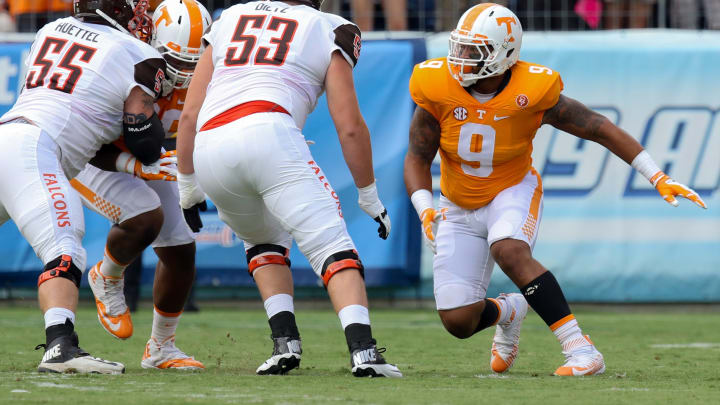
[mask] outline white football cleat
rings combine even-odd
[[[199,370],[205,368],[203,364],[180,350],[175,345],[174,335],[167,339],[162,343],[157,342],[157,340],[151,337],[146,346],[141,363],[142,368],[147,369],[162,369],[185,370]]]
[[[109,361],[94,357],[79,347],[77,334],[74,333],[70,336],[61,336],[56,338],[48,345],[43,344],[36,346],[36,350],[41,348],[45,349],[44,355],[38,367],[38,372],[67,373],[85,373],[108,374],[123,374],[125,370],[125,366],[121,363]]]
[[[274,343],[274,348],[271,357],[258,367],[256,371],[257,375],[270,375],[285,374],[293,369],[298,368],[300,364],[302,351],[300,338],[288,337],[282,337],[278,338],[272,338]]]
[[[505,372],[511,368],[518,354],[520,334],[522,323],[527,314],[528,306],[527,302],[522,294],[516,293],[510,294],[501,294],[496,300],[501,301],[505,301],[512,312],[507,322],[497,325],[495,334],[493,340],[490,363],[492,370],[497,373],[501,373]]]
[[[133,327],[129,309],[126,304],[123,290],[124,284],[124,278],[106,276],[101,273],[100,269],[101,261],[92,267],[88,275],[88,281],[95,298],[99,322],[107,332],[119,339],[126,339],[133,335]]]
[[[605,369],[605,363],[602,355],[595,347],[587,334],[580,339],[576,339],[563,345],[563,353],[566,358],[566,363],[555,371],[553,375],[562,376],[576,376],[595,375],[604,373]]]
[[[370,345],[353,351],[351,355],[351,372],[356,377],[378,377],[399,378],[403,376],[399,369],[393,364],[387,363],[381,353],[385,353],[385,348],[378,349],[374,343]]]

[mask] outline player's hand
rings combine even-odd
[[[176,181],[177,177],[177,159],[175,151],[166,152],[155,162],[150,165],[145,165],[128,152],[121,152],[116,161],[116,169],[120,172],[128,173],[145,180],[153,180]]]
[[[200,216],[200,211],[206,211],[207,207],[205,195],[200,186],[196,178],[195,174],[188,174],[178,173],[177,179],[180,198],[180,205],[183,210],[183,214],[186,222],[193,232],[198,233],[203,225]]]
[[[434,208],[427,208],[422,212],[420,217],[422,224],[423,236],[426,244],[432,251],[435,255],[437,253],[435,236],[439,222],[446,219],[447,208],[443,208],[439,210],[435,210]]]
[[[654,175],[651,181],[664,200],[674,206],[678,206],[679,204],[675,197],[677,196],[681,196],[693,202],[702,208],[707,209],[707,206],[695,191],[684,185],[673,180],[663,172],[661,171]]]
[[[378,233],[379,237],[383,239],[387,239],[390,233],[391,227],[391,222],[387,211],[379,199],[375,181],[370,185],[362,188],[358,188],[358,203],[359,207],[379,224]]]

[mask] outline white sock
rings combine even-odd
[[[281,312],[290,312],[294,314],[294,308],[293,297],[288,294],[277,294],[270,297],[264,301],[264,305],[269,320],[275,315]]]
[[[571,349],[577,347],[590,345],[589,343],[585,344],[587,342],[584,337],[576,319],[572,318],[560,326],[556,328],[553,332],[561,344],[564,351],[567,348]]]
[[[106,246],[105,250],[103,260],[100,266],[100,271],[103,275],[116,278],[122,278],[124,271],[128,264],[120,264],[111,256]]]
[[[66,319],[70,319],[73,324],[75,323],[75,313],[69,309],[57,307],[49,308],[44,314],[45,326],[46,329],[51,326],[63,324],[66,322]]]
[[[159,312],[155,307],[153,314],[153,319],[151,335],[159,344],[163,344],[163,343],[174,336],[182,312],[174,313]]]
[[[361,305],[349,305],[339,310],[338,315],[343,331],[348,325],[356,323],[361,324],[370,325],[369,314],[368,308]]]

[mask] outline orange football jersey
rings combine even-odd
[[[160,98],[156,103],[156,111],[163,124],[163,126],[166,132],[166,138],[172,138],[176,137],[180,115],[182,111],[187,93],[187,88],[183,89],[174,89],[168,96]]]
[[[441,188],[443,195],[457,205],[466,209],[477,209],[489,203],[499,192],[520,182],[531,168],[532,140],[541,124],[544,111],[555,105],[564,86],[559,74],[543,66],[520,61],[511,68],[511,77],[505,88],[489,101],[482,103],[477,100],[450,75],[445,57],[426,61],[415,66],[410,82],[410,94],[416,103],[435,117],[440,124]]]

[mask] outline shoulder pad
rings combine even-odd
[[[555,71],[542,65],[535,64],[519,61],[512,69],[512,78],[508,88],[509,92],[507,92],[513,99],[508,101],[511,107],[528,110],[541,111],[550,108],[556,104],[560,94],[563,89],[563,84],[559,74]]]

